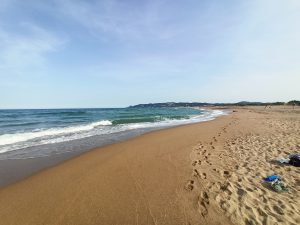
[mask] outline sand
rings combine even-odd
[[[90,151],[56,166],[45,170],[16,183],[0,189],[0,225],[17,224],[86,224],[243,224],[300,224],[300,218],[300,181],[299,168],[287,165],[276,164],[272,160],[300,151],[300,109],[292,110],[288,108],[275,108],[264,110],[263,107],[235,108],[235,112],[212,121],[152,132],[133,139]],[[279,174],[289,186],[289,193],[275,193],[262,181],[263,177],[273,174]]]

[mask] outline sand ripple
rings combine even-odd
[[[216,204],[230,219],[235,224],[300,224],[300,183],[299,168],[288,165],[281,165],[272,160],[287,156],[288,154],[300,151],[300,121],[296,114],[291,114],[287,116],[277,113],[259,113],[253,111],[243,116],[233,116],[232,121],[226,126],[208,143],[200,143],[195,146],[191,155],[193,171],[192,177],[204,187],[204,191],[199,189],[199,211],[205,217],[209,212],[209,204]],[[270,189],[269,185],[263,181],[263,177],[275,174],[280,175],[289,187],[289,193],[277,193]],[[245,124],[245,118],[251,126],[242,127],[238,124]],[[236,134],[228,137],[227,132]]]

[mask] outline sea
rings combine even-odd
[[[89,108],[67,109],[29,109],[7,110],[0,110],[0,160],[11,159],[24,159],[50,156],[56,154],[62,154],[67,152],[87,150],[92,148],[109,144],[124,140],[151,131],[180,125],[212,120],[218,116],[226,114],[226,111],[189,108],[167,108],[138,108],[131,107],[127,108]]]

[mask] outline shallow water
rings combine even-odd
[[[152,130],[209,120],[225,113],[219,110],[205,110],[190,108],[122,108],[106,109],[43,109],[9,110],[0,110],[0,159],[16,159],[42,157],[72,151],[87,149],[112,143],[130,138]]]

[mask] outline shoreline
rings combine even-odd
[[[95,109],[91,110],[87,109],[68,111],[60,110],[58,111],[53,109],[45,111],[35,110],[27,110],[21,111],[19,117],[15,111],[10,113],[20,120],[27,119],[22,116],[29,114],[32,118],[32,122],[27,121],[23,127],[19,127],[18,122],[16,124],[7,117],[4,121],[4,126],[0,135],[0,159],[14,159],[33,158],[56,154],[71,151],[81,151],[86,149],[90,149],[113,143],[114,141],[127,139],[144,133],[149,131],[209,120],[223,113],[219,110],[203,110],[186,107],[180,110],[169,108],[152,109],[154,114],[147,114],[147,110],[143,109],[128,112],[126,108],[121,108],[114,111],[111,109]],[[47,122],[41,127],[40,115]],[[13,127],[17,126],[17,129],[7,128],[9,123]],[[63,117],[66,115],[71,115],[70,119]],[[53,125],[57,123],[59,126]]]
[[[272,224],[284,221],[288,224],[296,224],[300,222],[299,193],[299,177],[297,167],[272,164],[271,160],[285,156],[292,151],[300,151],[300,144],[298,138],[300,123],[300,110],[292,111],[277,108],[273,110],[263,110],[257,107],[233,108],[235,112],[211,121],[180,126],[147,133],[135,138],[93,150],[42,171],[21,181],[0,189],[0,216],[4,224],[18,224],[20,220],[24,224],[171,224],[259,224]],[[275,193],[262,183],[262,178],[275,172],[280,175],[289,186],[289,192],[281,194]]]
[[[81,146],[73,150],[60,153],[56,153],[51,155],[38,157],[28,158],[14,158],[0,159],[0,189],[23,180],[29,177],[42,171],[58,165],[88,152],[93,151],[97,149],[106,147],[110,145],[124,142],[150,133],[155,132],[162,130],[166,130],[179,127],[211,121],[223,116],[225,116],[228,114],[223,114],[225,115],[218,116],[212,119],[206,121],[202,121],[186,124],[182,124],[168,127],[164,127],[150,128],[142,130],[136,130],[124,132],[120,132],[120,135],[117,139],[113,140],[107,135],[106,139],[103,137],[90,137],[84,139],[101,139],[97,146],[89,147],[83,147]],[[61,145],[66,148],[69,144],[69,140],[68,142],[53,144],[58,146]],[[80,143],[81,139],[70,141]],[[36,145],[35,149],[39,149],[41,147]],[[229,110],[223,110],[224,112]]]

